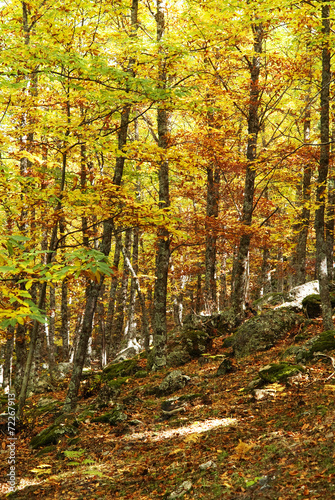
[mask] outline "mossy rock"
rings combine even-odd
[[[222,376],[233,371],[233,365],[230,359],[228,358],[224,358],[226,359],[223,359],[218,368],[216,374],[218,376]]]
[[[253,301],[252,304],[253,308],[258,309],[256,310],[261,310],[264,308],[271,306],[280,305],[284,303],[288,300],[288,294],[285,292],[269,292],[263,296],[258,299]]]
[[[108,380],[112,380],[119,377],[128,377],[132,375],[141,370],[141,368],[138,364],[137,359],[130,359],[126,360],[116,363],[112,363],[105,367],[103,371],[102,380],[104,381]]]
[[[298,374],[299,372],[303,372],[306,370],[300,365],[293,365],[286,363],[280,363],[268,365],[264,367],[259,370],[259,377],[266,383],[273,384],[271,383],[287,381],[287,379],[293,376]]]
[[[238,328],[231,341],[231,346],[233,347],[234,353],[237,357],[243,357],[259,351],[264,351],[270,349],[279,341],[286,336],[289,331],[295,326],[303,324],[305,319],[290,308],[278,308],[280,309],[269,310],[264,313],[249,319]]]
[[[303,299],[302,303],[303,309],[305,313],[308,318],[314,318],[318,317],[322,315],[321,298],[319,294],[310,294]],[[335,293],[333,292],[331,293],[330,294],[330,299],[332,308],[334,308],[335,306]]]
[[[36,453],[36,457],[39,457],[45,455],[49,453],[55,452],[57,450],[57,446],[55,445],[49,445],[51,446],[47,446]]]
[[[63,415],[61,419],[58,418],[55,423],[50,426],[42,431],[36,436],[32,438],[30,442],[30,446],[34,449],[45,446],[49,445],[56,444],[65,436],[75,436],[78,432],[78,423],[75,419],[71,423],[66,421],[66,419]]]
[[[181,341],[182,345],[191,357],[198,357],[202,354],[210,349],[212,344],[212,339],[206,331],[189,329],[182,332]]]
[[[315,352],[326,352],[330,351],[335,350],[335,330],[329,330],[323,332],[319,335],[311,339],[304,344],[300,349],[296,355],[296,362],[304,362],[312,359]]]
[[[145,370],[140,370],[134,374],[134,378],[145,378],[148,374],[149,373]]]
[[[171,352],[167,355],[167,366],[172,367],[176,367],[181,366],[189,362],[192,358],[189,352],[180,349],[179,351],[178,349]]]
[[[128,418],[126,414],[122,411],[121,406],[117,406],[113,411],[105,413],[99,417],[95,417],[92,421],[93,422],[107,423],[113,426],[115,426],[122,422],[124,422]]]

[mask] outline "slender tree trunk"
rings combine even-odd
[[[329,281],[327,263],[327,258],[325,234],[325,205],[327,180],[329,164],[329,120],[330,84],[331,78],[330,61],[331,57],[329,40],[330,36],[330,8],[329,4],[323,1],[322,8],[322,34],[323,38],[322,61],[321,103],[320,130],[320,156],[316,199],[317,203],[317,209],[315,214],[316,248],[317,265],[322,309],[323,324],[324,330],[330,330],[334,329],[332,318],[332,311],[329,292]]]
[[[81,377],[86,357],[89,341],[92,333],[93,321],[97,303],[104,281],[104,276],[101,276],[100,282],[96,282],[91,279],[86,291],[86,301],[83,322],[80,334],[77,348],[75,353],[72,374],[67,394],[64,405],[64,412],[68,412],[75,409],[79,390]],[[111,219],[104,222],[103,233],[100,250],[107,258],[110,252],[111,246],[112,228],[113,228]]]
[[[90,281],[86,293],[86,303],[83,322],[77,349],[74,359],[74,363],[72,375],[64,406],[64,413],[75,408],[80,385],[80,381],[83,367],[85,362],[89,340],[91,336],[94,316],[98,299],[103,285],[104,278],[102,275],[100,283]],[[121,114],[121,118],[120,127],[118,133],[118,149],[122,153],[127,140],[127,136],[130,111],[130,106],[125,106]],[[109,219],[104,222],[102,239],[100,249],[107,258],[111,249],[111,241],[113,229],[113,220]],[[125,157],[122,155],[117,157],[116,162],[113,180],[115,185],[120,186],[121,184],[125,160]],[[137,22],[138,0],[132,0],[131,12],[132,30],[132,36],[136,36]],[[133,67],[135,60],[131,57],[129,60],[129,74],[134,75]]]
[[[235,267],[235,276],[232,301],[236,320],[236,324],[240,323],[244,317],[245,297],[247,278],[247,271],[248,259],[251,237],[250,227],[252,222],[255,176],[256,176],[255,163],[257,155],[257,142],[259,130],[259,119],[258,115],[260,91],[259,83],[261,55],[262,51],[263,35],[263,25],[260,23],[252,26],[254,41],[254,56],[248,62],[251,77],[250,88],[250,101],[248,117],[248,123],[247,164],[245,182],[242,221],[245,227],[245,232],[240,238]]]
[[[11,382],[12,365],[14,345],[15,330],[13,326],[9,326],[7,330],[6,341],[4,356],[3,377],[2,386],[4,390],[12,385]]]
[[[211,314],[217,310],[217,297],[216,274],[216,267],[217,237],[215,225],[215,220],[218,216],[219,208],[219,191],[220,173],[218,168],[212,165],[207,168],[207,195],[206,218],[206,242],[205,265],[205,286],[206,308],[207,312]]]
[[[129,273],[129,269],[124,260],[123,268],[123,272],[121,280],[121,285],[119,289],[117,304],[117,308],[115,316],[115,321],[113,326],[112,339],[112,355],[113,357],[117,354],[120,349],[124,334],[124,323],[127,301],[128,295]],[[128,259],[130,260],[131,233],[131,229],[127,229],[125,235],[125,239],[124,248]]]
[[[311,186],[312,166],[312,162],[307,162],[303,169],[301,192],[301,196],[299,202],[302,207],[300,218],[297,225],[293,227],[294,231],[298,233],[296,247],[293,255],[292,266],[295,270],[295,275],[293,276],[292,285],[296,286],[304,283],[306,279],[306,268],[307,246],[308,235],[310,220],[310,210],[309,205],[311,198]],[[311,119],[311,93],[312,71],[312,60],[309,55],[309,61],[310,66],[309,71],[309,81],[310,83],[305,100],[306,101],[304,121],[304,135],[303,139],[305,143],[308,143],[310,139]],[[309,46],[307,49],[309,54]]]
[[[121,251],[122,242],[122,238],[120,234],[115,234],[115,245],[113,265],[114,274],[112,276],[110,288],[105,329],[106,331],[106,342],[105,353],[103,353],[103,364],[107,364],[111,354],[112,336],[114,320],[116,298],[118,282],[118,275],[117,275],[119,267]]]
[[[170,236],[168,231],[164,226],[158,229],[158,240],[157,244],[154,298],[154,360],[152,369],[157,370],[166,366],[166,354],[167,328],[166,317],[167,287],[170,251]],[[159,164],[159,208],[163,210],[170,206],[169,189],[169,165],[168,160],[162,160]],[[168,146],[169,122],[169,115],[167,110],[162,106],[157,109],[158,143],[163,155]],[[156,15],[157,35],[157,43],[161,42],[163,38],[165,29],[165,23],[164,2],[161,0],[157,0],[157,11]],[[163,57],[159,64],[159,80],[161,88],[166,88],[167,82],[166,61]],[[160,54],[163,54],[162,49],[159,49]]]

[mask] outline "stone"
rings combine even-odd
[[[191,379],[179,370],[174,370],[167,375],[163,380],[156,390],[156,393],[160,395],[167,395],[172,393],[178,390],[183,388],[188,382]]]
[[[62,417],[58,418],[54,424],[43,430],[30,440],[30,446],[34,449],[45,446],[49,445],[56,444],[64,437],[68,437],[77,435],[78,429],[78,422],[74,419],[67,421],[67,417],[63,415]]]
[[[266,383],[285,382],[291,377],[299,373],[299,372],[303,372],[306,370],[300,365],[292,365],[288,363],[282,362],[284,363],[273,364],[262,367],[259,371],[259,377]]]
[[[237,329],[230,342],[236,357],[242,357],[260,351],[264,351],[269,349],[274,346],[277,342],[287,335],[288,331],[295,326],[303,324],[305,320],[302,316],[298,314],[291,309],[277,309],[269,310],[261,314],[251,318],[245,322]]]
[[[126,414],[122,411],[124,406],[120,405],[116,405],[116,407],[110,412],[105,413],[99,416],[92,419],[92,422],[95,422],[108,423],[113,426],[115,426],[122,422],[124,422],[128,418]]]
[[[213,469],[217,467],[216,463],[212,460],[207,461],[209,462],[204,463],[199,466],[200,470],[204,470]]]
[[[229,358],[225,358],[218,367],[216,375],[218,376],[222,376],[233,371],[233,366],[231,361]]]
[[[191,490],[193,486],[191,481],[184,481],[177,489],[177,490],[173,492],[168,496],[168,500],[173,500],[177,498],[182,498],[187,492]]]
[[[302,303],[304,298],[312,294],[319,294],[319,284],[318,280],[314,280],[303,284],[293,288],[288,292],[288,297],[287,301],[282,304],[275,307],[275,309],[285,308],[286,307],[290,307],[296,309],[301,310],[303,307]]]

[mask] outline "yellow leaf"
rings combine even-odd
[[[19,316],[18,318],[17,316],[17,321],[20,325],[24,325],[24,318]]]
[[[184,439],[185,442],[189,442],[194,443],[198,441],[200,436],[198,435],[200,434],[194,433],[189,435]]]
[[[33,280],[28,280],[25,285],[26,290],[29,290],[31,287],[33,283]]]
[[[335,385],[329,384],[327,384],[324,386],[325,390],[328,390],[335,391]]]
[[[235,452],[233,456],[237,457],[235,458],[241,459],[245,458],[245,457],[253,447],[255,445],[245,443],[240,440],[239,439],[239,443],[235,448]]]

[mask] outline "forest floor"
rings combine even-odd
[[[288,332],[286,339],[270,350],[234,362],[234,372],[220,377],[216,376],[218,361],[201,365],[195,360],[181,367],[182,372],[191,377],[190,383],[172,396],[199,393],[198,397],[187,404],[186,411],[166,420],[162,420],[161,403],[165,398],[145,395],[144,388],[153,383],[157,385],[171,369],[139,379],[130,378],[127,384],[123,386],[120,400],[127,401],[125,409],[129,419],[137,419],[142,423],[133,428],[126,422],[113,427],[105,423],[93,423],[89,417],[79,427],[79,443],[71,446],[67,437],[46,454],[43,449],[33,450],[28,446],[31,438],[54,421],[55,415],[46,412],[31,422],[38,400],[47,394],[33,396],[27,403],[25,427],[17,433],[16,450],[16,475],[18,490],[8,495],[9,499],[39,498],[45,500],[134,499],[138,500],[178,498],[178,487],[184,483],[184,499],[264,500],[335,499],[335,377],[327,380],[333,369],[328,358],[316,358],[307,365],[306,375],[292,384],[276,384],[261,400],[243,390],[257,375],[259,368],[270,363],[278,362],[281,353],[293,343],[297,331]],[[3,433],[1,474],[6,482],[8,452],[6,437]],[[213,347],[213,354],[224,353],[222,338],[216,338]],[[82,412],[95,398],[79,400],[78,412]],[[48,397],[64,400],[66,384],[61,392],[47,393]],[[321,330],[321,322],[316,321],[310,328],[311,337]],[[7,497],[8,489],[4,481],[2,485],[2,499]]]

